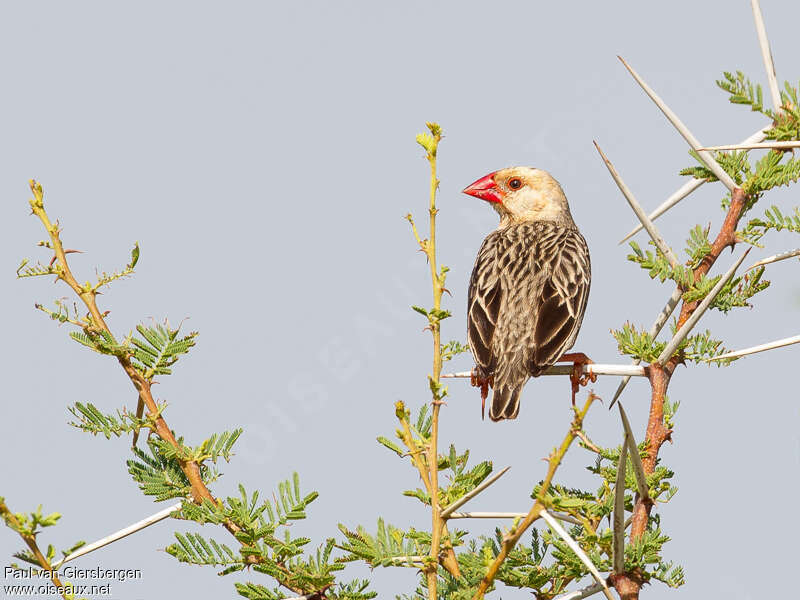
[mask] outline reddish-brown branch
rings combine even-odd
[[[680,361],[679,355],[675,355],[662,367],[656,362],[649,366],[648,375],[651,386],[651,401],[646,433],[647,453],[642,462],[646,474],[653,474],[661,447],[670,437],[672,432],[664,424],[664,404],[670,379],[675,368]],[[721,228],[711,246],[710,250],[693,272],[695,281],[706,275],[724,250],[729,247],[733,248],[737,242],[736,229],[744,211],[746,196],[741,188],[736,188],[732,194],[731,203]],[[622,600],[637,600],[644,581],[639,573],[614,574],[611,579]],[[631,543],[640,538],[645,532],[653,505],[651,501],[647,503],[637,496],[633,514],[630,536]],[[700,304],[701,300],[683,302],[677,324],[678,329],[688,320]]]
[[[712,244],[711,249],[694,270],[694,280],[698,281],[701,277],[707,274],[725,248],[730,247],[732,250],[736,243],[736,229],[745,207],[746,197],[741,188],[736,188],[732,194],[731,203],[720,231]],[[691,302],[683,302],[678,320],[678,328],[682,327],[703,299]]]

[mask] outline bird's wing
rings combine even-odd
[[[492,342],[503,297],[497,258],[499,247],[504,239],[495,231],[485,239],[479,251],[471,276],[468,294],[468,342],[481,375],[486,376],[494,370],[495,362],[492,352]]]
[[[536,315],[533,332],[534,355],[530,364],[532,375],[555,363],[574,343],[580,328],[587,302],[591,278],[591,269],[588,248],[583,237],[575,229],[561,230],[550,229],[545,231],[538,240],[535,262],[540,262],[539,268],[550,275],[544,279],[541,294],[537,300]]]

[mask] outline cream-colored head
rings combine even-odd
[[[501,216],[500,227],[504,227],[512,224],[539,221],[553,221],[568,225],[574,225],[566,198],[560,185],[549,173],[543,170],[529,167],[511,167],[496,171],[478,180],[462,191],[467,194],[489,201]]]

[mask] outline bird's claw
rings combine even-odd
[[[573,369],[570,377],[572,396],[572,404],[575,405],[575,397],[581,386],[586,386],[590,382],[597,382],[597,374],[593,373],[584,373],[583,370],[584,365],[593,364],[595,363],[583,353],[569,353],[562,356],[558,362],[573,362]]]
[[[470,382],[473,387],[479,387],[481,392],[482,406],[482,421],[485,416],[485,402],[488,396],[488,391],[489,387],[493,388],[494,380],[493,375],[483,378],[479,376],[477,369],[472,369],[470,376]]]

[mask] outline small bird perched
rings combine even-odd
[[[591,362],[583,353],[563,354],[574,345],[584,315],[591,281],[590,257],[586,242],[573,221],[566,197],[559,183],[546,171],[528,167],[511,167],[491,173],[469,185],[463,192],[489,202],[500,215],[500,226],[486,237],[479,251],[471,277],[468,298],[468,339],[476,364],[472,385],[480,386],[484,402],[491,384],[493,393],[489,416],[494,421],[517,418],[521,390],[531,376],[536,377],[556,362],[573,361],[573,398],[578,385],[587,383],[587,377],[580,377],[581,365]]]

